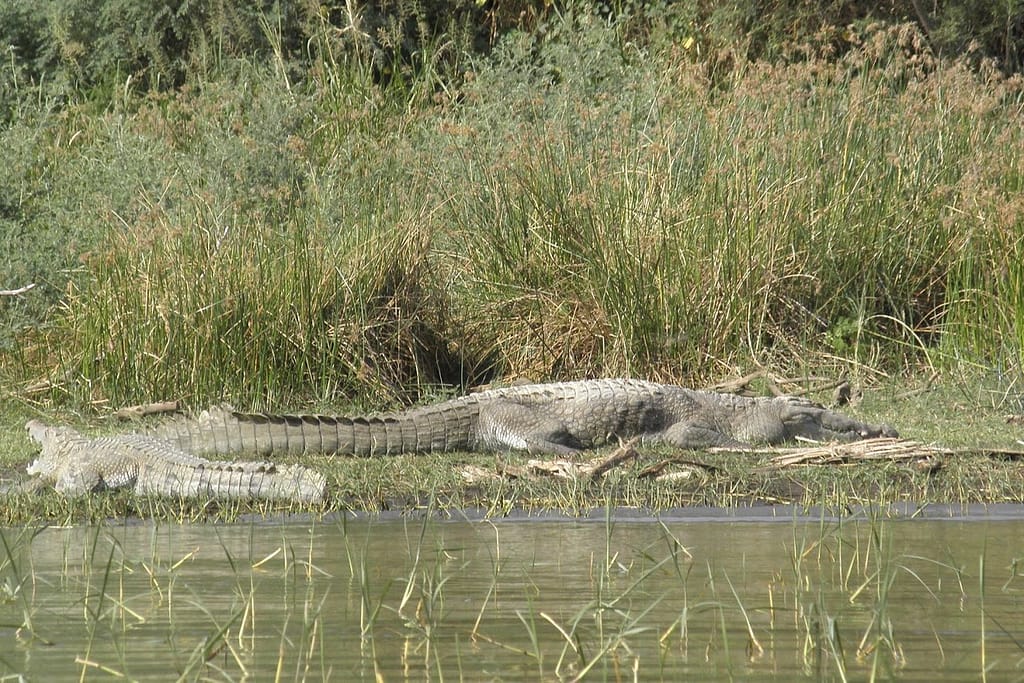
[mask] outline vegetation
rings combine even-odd
[[[413,398],[420,387],[524,376],[539,378],[630,374],[700,383],[755,366],[848,372],[867,381],[920,368],[974,367],[999,373],[1011,393],[1018,386],[1024,335],[1021,78],[1013,73],[1017,14],[1002,17],[1004,47],[954,50],[936,38],[952,19],[899,23],[851,4],[831,8],[832,31],[782,3],[758,19],[696,4],[466,7],[446,23],[437,7],[381,3],[352,14],[307,4],[285,13],[271,4],[238,14],[208,13],[190,5],[65,0],[40,6],[15,3],[3,11],[9,62],[3,70],[4,197],[0,206],[3,288],[39,284],[22,295],[0,298],[0,364],[9,396],[94,408],[173,396],[195,405],[226,398],[240,405],[324,404],[354,397],[374,405]]]
[[[388,0],[326,4],[107,0],[15,0],[0,5],[0,188],[0,291],[0,311],[0,475],[22,470],[32,451],[19,426],[38,415],[109,431],[96,417],[120,405],[174,398],[194,407],[226,399],[241,407],[304,409],[375,407],[494,379],[635,375],[700,385],[758,368],[792,376],[845,374],[870,390],[855,413],[897,425],[908,438],[974,450],[934,462],[772,469],[767,457],[653,453],[598,480],[515,477],[527,458],[468,455],[363,459],[302,457],[329,477],[332,499],[320,510],[304,510],[303,541],[253,556],[253,539],[272,537],[263,526],[204,527],[203,533],[250,535],[216,556],[218,602],[204,592],[214,573],[189,540],[162,540],[168,525],[147,526],[150,544],[121,542],[110,523],[37,544],[39,520],[70,523],[131,517],[233,521],[301,512],[290,507],[165,500],[116,494],[70,500],[53,493],[5,496],[0,529],[0,621],[17,629],[18,651],[0,660],[13,673],[68,654],[53,642],[74,642],[75,672],[143,676],[156,627],[168,645],[158,674],[236,678],[257,670],[327,677],[333,652],[351,652],[362,676],[388,661],[445,675],[472,659],[560,678],[671,674],[698,658],[707,671],[797,670],[815,678],[890,677],[953,653],[965,614],[982,628],[970,645],[981,677],[1013,666],[1021,649],[1002,627],[1016,613],[1017,559],[987,560],[985,547],[912,555],[875,511],[1024,500],[1024,481],[1017,461],[985,455],[985,448],[1014,449],[1020,433],[1003,415],[1024,413],[1024,81],[1020,73],[1024,11],[1018,2],[765,3]],[[518,569],[496,526],[490,565],[470,576],[468,551],[436,539],[432,522],[376,554],[368,552],[378,527],[357,529],[337,510],[421,510],[427,519],[475,510],[496,516],[513,511],[607,512],[607,543],[587,546],[590,560],[560,609],[538,608],[540,579]],[[611,510],[769,504],[845,516],[816,530],[795,526],[790,550],[768,579],[748,575],[747,545],[733,566],[698,560],[668,526],[642,525],[658,538],[615,546]],[[674,481],[641,480],[638,472],[662,457],[687,458]],[[921,604],[953,604],[955,625],[921,627]],[[461,475],[470,464],[495,475],[469,482]],[[348,634],[350,647],[333,647],[324,633]],[[467,600],[453,590],[460,580],[474,587]],[[286,606],[271,617],[265,595]]]
[[[0,367],[9,462],[23,464],[30,451],[17,426],[40,412],[79,422],[114,406],[174,397],[195,406],[226,399],[240,406],[304,409],[370,407],[416,400],[439,385],[468,385],[493,379],[634,375],[701,385],[757,366],[800,376],[824,371],[894,394],[895,383],[928,371],[991,420],[1002,412],[1021,412],[1021,363],[1024,352],[1024,84],[1006,50],[952,50],[935,40],[937,22],[895,23],[892,16],[835,14],[832,29],[799,21],[782,5],[763,23],[686,3],[666,5],[477,6],[444,23],[430,6],[376,5],[348,14],[309,4],[288,15],[269,5],[241,15],[207,14],[186,4],[159,11],[133,2],[7,5],[3,31],[11,47],[4,70],[0,226],[1,287],[39,286],[0,300]],[[677,489],[611,484],[605,489],[497,483],[468,488],[426,460],[389,479],[390,463],[330,463],[340,504],[375,509],[449,495],[452,504],[577,509],[602,496],[611,504],[663,508],[684,502],[809,501],[840,484],[814,473],[787,495],[745,463],[701,487],[699,500]],[[830,502],[841,508],[858,489],[884,500],[1020,500],[1018,478],[1007,470],[981,491],[963,490],[965,475],[889,489],[884,467]],[[911,411],[897,401],[875,412],[910,436],[957,445],[955,429],[943,415],[940,434],[927,433],[918,415],[958,404],[955,398]],[[111,508],[90,512],[54,497],[48,518],[118,514]],[[1014,446],[1004,424],[989,445]],[[142,27],[135,41],[120,39],[130,21]],[[34,513],[16,504],[8,521]],[[786,39],[782,25],[805,26]]]

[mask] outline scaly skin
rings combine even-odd
[[[797,397],[749,398],[626,379],[608,379],[520,386],[491,390],[401,412],[349,417],[305,416],[280,416],[241,413],[214,407],[194,421],[179,420],[164,425],[154,433],[191,453],[255,452],[260,454],[316,452],[370,456],[414,452],[527,450],[532,453],[566,455],[637,435],[645,443],[659,443],[683,449],[718,447],[744,449],[802,438],[818,441],[845,441],[882,436],[898,436],[891,427],[866,424]]]
[[[34,420],[25,424],[30,436],[41,445],[41,454],[26,470],[41,484],[50,484],[65,495],[78,496],[97,490],[132,487],[136,493],[161,496],[217,499],[276,500],[318,504],[325,495],[325,480],[321,474],[299,466],[276,466],[270,463],[232,462],[211,461],[186,453],[169,443],[150,436],[135,434],[88,438],[67,427],[53,427]]]

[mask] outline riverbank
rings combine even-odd
[[[413,405],[489,382],[628,376],[701,387],[762,367],[788,377],[847,377],[866,397],[847,410],[869,421],[893,424],[908,439],[940,450],[929,457],[778,467],[770,455],[642,453],[601,476],[563,477],[516,455],[303,460],[327,475],[333,497],[326,509],[566,510],[624,506],[655,510],[684,505],[820,505],[837,510],[866,501],[969,503],[1024,500],[1015,459],[1022,428],[1005,416],[1024,413],[1024,84],[1008,27],[1022,25],[1013,7],[975,26],[952,4],[928,18],[919,9],[841,3],[824,15],[781,3],[757,16],[743,4],[688,9],[689,5],[521,4],[525,13],[499,17],[493,3],[461,3],[473,25],[416,23],[401,2],[394,21],[373,14],[325,15],[318,4],[226,17],[135,7],[147,20],[70,1],[52,12],[17,7],[0,23],[13,46],[0,77],[0,187],[0,467],[9,478],[35,456],[21,426],[32,417],[95,431],[124,429],[106,418],[121,406],[172,399],[193,410],[225,401],[245,410],[346,413]],[[277,509],[145,501],[120,493],[70,502],[48,493],[4,506],[7,523],[136,517],[225,520]],[[152,27],[145,44],[108,38],[138,25]],[[818,387],[811,396],[828,404],[831,393]]]
[[[228,521],[246,516],[299,512],[317,515],[338,511],[419,513],[425,510],[454,518],[471,509],[496,518],[519,512],[585,515],[596,509],[629,508],[653,513],[679,507],[706,506],[724,508],[775,505],[822,509],[834,515],[869,506],[942,504],[960,506],[982,503],[1024,503],[1023,426],[1006,412],[1011,406],[964,393],[964,387],[922,385],[894,384],[869,389],[861,403],[843,410],[868,422],[886,422],[901,430],[902,450],[876,443],[866,450],[860,443],[820,458],[808,444],[758,453],[684,452],[642,447],[596,476],[588,463],[606,461],[617,449],[605,448],[577,459],[535,458],[520,453],[490,454],[461,453],[363,458],[312,455],[280,458],[314,467],[328,479],[328,501],[314,508],[256,503],[164,500],[135,496],[129,492],[104,492],[71,501],[54,492],[13,495],[4,506],[0,524],[13,525],[44,519],[57,523],[130,517],[165,518],[186,521]],[[24,405],[3,415],[0,470],[6,480],[24,476],[24,467],[35,455],[21,425],[29,417],[70,424],[92,433],[129,431],[132,423],[83,419],[67,414],[39,413]]]

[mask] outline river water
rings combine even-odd
[[[533,517],[440,519],[437,515],[263,519],[231,524],[184,525],[133,521],[86,527],[3,529],[0,550],[0,669],[35,680],[130,678],[152,680],[414,680],[435,679],[484,680],[652,680],[685,678],[811,680],[1024,680],[1024,541],[1024,508],[1004,505],[954,514],[947,510],[859,512],[843,518],[796,514],[785,508],[680,511],[653,518],[622,510],[596,512],[588,518]]]

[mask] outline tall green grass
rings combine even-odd
[[[42,115],[40,129],[7,128],[19,164],[35,154],[39,159],[11,178],[32,199],[17,220],[72,237],[73,272],[26,271],[63,293],[49,328],[23,334],[4,367],[28,386],[47,376],[52,399],[121,404],[171,395],[197,404],[226,397],[242,404],[322,402],[359,393],[375,404],[402,397],[419,384],[477,382],[495,375],[543,378],[630,374],[698,383],[753,365],[830,367],[868,374],[967,361],[1018,378],[1024,346],[1021,79],[935,57],[910,26],[848,30],[858,48],[838,58],[809,48],[800,60],[749,63],[704,55],[693,42],[631,33],[626,17],[607,18],[579,9],[550,17],[544,33],[510,33],[488,58],[458,53],[458,41],[437,40],[417,52],[418,69],[381,83],[369,55],[344,49],[344,35],[325,24],[308,46],[309,70],[299,77],[268,62],[225,60],[212,75],[170,92],[136,95],[126,89],[106,110],[74,106]],[[453,76],[452,63],[473,65]]]
[[[872,45],[835,63],[755,64],[735,72],[727,92],[711,89],[700,67],[684,52],[661,53],[648,61],[622,54],[622,68],[630,73],[593,94],[580,85],[595,69],[566,74],[547,88],[506,89],[504,104],[515,132],[487,145],[490,104],[484,95],[513,80],[502,61],[475,81],[475,106],[461,109],[464,161],[456,169],[481,169],[449,203],[471,249],[457,269],[464,278],[463,298],[478,335],[501,343],[501,355],[542,374],[586,372],[588,368],[669,376],[700,374],[711,365],[798,359],[806,348],[884,367],[954,348],[981,356],[1020,354],[1011,314],[1020,298],[1011,281],[1020,274],[1020,217],[1008,208],[1016,202],[1021,146],[1019,84],[971,74],[961,65],[933,61],[900,29],[874,37]],[[546,93],[541,113],[530,108],[538,89]],[[1011,278],[994,278],[990,266]]]

